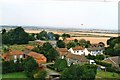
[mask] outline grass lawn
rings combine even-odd
[[[97,74],[96,77],[101,78],[117,78],[118,79],[119,78],[120,80],[120,76],[116,73],[112,72],[106,72],[102,70],[98,71],[97,70]]]
[[[30,45],[35,46],[35,42],[33,41],[29,41],[29,44],[23,44],[19,45],[15,44],[14,45],[10,45],[10,49],[11,48],[14,50],[24,50],[27,45]]]
[[[14,73],[10,73],[4,74],[3,73],[2,78],[27,78],[27,77],[24,72],[16,72]]]

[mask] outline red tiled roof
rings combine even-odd
[[[32,52],[30,52],[26,55],[33,57],[38,63],[46,63],[47,59],[46,58],[43,54],[41,54],[34,52],[30,51]]]
[[[11,55],[22,55],[23,53],[23,51],[19,50],[11,50],[6,53],[2,55],[8,55],[6,54]]]
[[[10,57],[14,55],[23,55],[24,53],[22,51],[18,50],[9,50],[9,51],[5,53],[2,55],[5,60],[10,60]]]
[[[31,45],[27,46],[26,45],[26,49],[31,50],[35,47],[33,46],[29,46]]]
[[[57,48],[56,50],[58,51],[60,56],[63,56],[67,54],[68,50],[67,48]]]

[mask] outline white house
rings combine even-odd
[[[90,55],[94,55],[95,56],[101,54],[103,54],[104,48],[96,47],[92,48],[87,48],[87,49],[90,53]]]
[[[80,55],[84,54],[86,57],[89,53],[90,55],[90,53],[87,49],[82,47],[83,46],[77,46],[73,48],[68,49],[70,50],[67,50],[73,54]]]
[[[88,54],[93,55],[95,56],[99,54],[103,54],[103,52],[104,48],[94,47],[96,48],[84,48],[81,46],[77,46],[73,48],[68,49],[70,50],[67,50],[73,54],[80,55],[84,54],[86,57]]]

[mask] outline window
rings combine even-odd
[[[14,60],[14,63],[18,62],[16,61],[18,60]]]
[[[23,58],[23,55],[20,55],[20,58]]]
[[[17,55],[14,55],[14,59],[17,59]]]
[[[25,54],[23,54],[24,59],[25,58]]]

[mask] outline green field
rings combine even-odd
[[[120,75],[116,74],[118,73],[110,72],[106,72],[102,70],[98,71],[97,70],[97,74],[96,77],[101,78],[115,78],[120,79]]]
[[[3,73],[2,78],[27,78],[27,77],[24,72],[16,72],[14,73],[10,73],[4,74]]]

